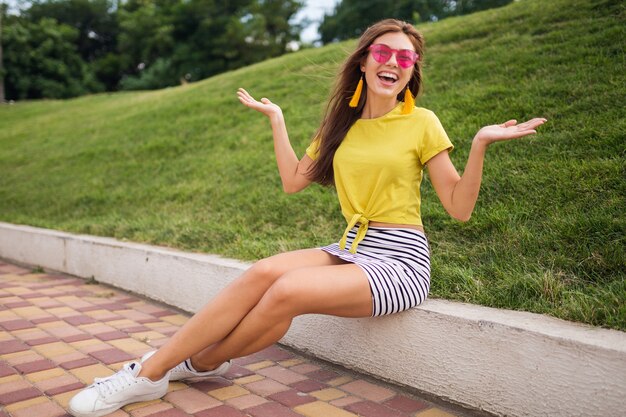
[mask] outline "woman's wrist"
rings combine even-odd
[[[479,150],[486,151],[486,150],[491,143],[491,142],[482,137],[477,134],[473,139],[472,142],[472,148],[475,148]]]
[[[271,124],[284,122],[284,117],[281,109],[278,110],[270,114],[268,114],[269,119],[270,119]]]

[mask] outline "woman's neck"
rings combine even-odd
[[[361,119],[371,119],[380,117],[390,112],[398,103],[395,97],[393,98],[371,98],[368,96],[361,115]]]

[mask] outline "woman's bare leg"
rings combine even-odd
[[[144,363],[140,375],[157,381],[169,370],[182,361],[196,354],[211,345],[225,338],[256,305],[276,280],[290,271],[306,267],[337,264],[344,262],[320,249],[309,249],[284,253],[264,259],[256,263],[239,277],[220,292],[217,296],[186,322],[184,326],[164,345],[151,357]]]
[[[372,295],[367,277],[361,268],[353,264],[304,268],[289,272],[274,283],[259,302],[226,338],[210,346],[196,357],[196,364],[202,369],[211,369],[229,359],[244,356],[258,351],[273,344],[282,338],[287,331],[293,318],[302,314],[312,313],[327,314],[345,317],[369,317],[372,313]]]

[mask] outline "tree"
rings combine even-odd
[[[4,77],[3,55],[2,34],[2,20],[5,13],[6,7],[4,3],[0,3],[0,104],[3,104],[5,101]]]
[[[415,23],[442,19],[454,15],[466,14],[476,11],[501,6],[509,3],[514,0],[399,0],[395,1],[385,0],[342,0],[335,8],[333,13],[325,15],[319,29],[321,40],[324,44],[331,42],[358,37],[370,25],[385,18],[394,18]]]
[[[193,81],[286,53],[289,42],[299,39],[299,29],[289,22],[303,4],[298,0],[236,0],[225,2],[218,0],[194,0],[184,1],[152,0],[149,10],[139,6],[131,0],[120,11],[120,51],[130,58],[134,75],[125,77],[121,87],[130,89],[162,87],[179,83],[181,78]]]
[[[7,89],[6,87],[7,99],[58,98],[67,98],[95,91],[101,91],[102,87],[95,78],[76,50],[74,43],[79,33],[75,29],[66,25],[58,24],[54,19],[44,18],[35,23],[26,20],[18,16],[10,16],[6,19],[3,29]]]
[[[44,18],[51,18],[62,24],[69,26],[77,30],[78,34],[75,42],[78,51],[85,62],[91,62],[116,50],[116,46],[119,29],[112,0],[36,0],[30,7],[23,12],[24,18],[36,22]]]

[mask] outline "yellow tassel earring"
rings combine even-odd
[[[363,86],[363,75],[361,75],[361,77],[358,83],[355,91],[349,104],[349,107],[353,108],[357,108],[360,98]]]
[[[408,86],[406,87],[405,93],[403,109],[402,108],[401,114],[410,114],[413,110],[415,103],[414,99]]]

